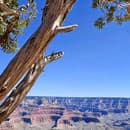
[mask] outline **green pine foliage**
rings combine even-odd
[[[32,0],[28,0],[27,2],[28,3],[23,6],[19,5],[18,0],[4,0],[4,4],[9,8],[17,11],[19,14],[18,16],[8,15],[2,16],[2,12],[3,14],[4,12],[1,8],[0,11],[0,49],[7,53],[11,53],[16,51],[17,49],[18,51],[18,46],[17,36],[23,33],[24,28],[26,28],[29,24],[32,19],[36,17],[36,5]]]
[[[98,28],[100,29],[104,27],[104,25],[108,24],[109,23],[115,22],[119,24],[120,25],[124,22],[126,22],[130,20],[130,0],[93,0],[92,3],[92,8],[98,9],[96,8],[100,9],[102,16],[95,21],[94,25]]]

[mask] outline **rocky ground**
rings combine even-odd
[[[130,130],[130,122],[129,99],[123,98],[71,98],[49,97],[28,97],[24,99],[24,100],[18,107],[11,115],[7,120],[0,125],[0,130]]]

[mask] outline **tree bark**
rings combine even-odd
[[[75,25],[71,27],[70,25],[68,30],[68,25],[66,30],[65,28],[67,27],[61,27],[61,25],[64,19],[68,13],[75,1],[76,0],[47,0],[46,3],[44,10],[41,24],[35,33],[28,39],[26,43],[8,65],[7,67],[0,76],[0,100],[4,98],[7,94],[18,82],[31,66],[32,64],[36,63],[36,61],[40,54],[44,51],[46,47],[56,34],[60,32],[66,32],[67,30],[71,31],[72,30],[76,27]]]
[[[43,54],[46,47],[56,34],[58,33],[71,31],[77,27],[77,25],[74,25],[62,27],[61,25],[65,18],[75,1],[76,0],[47,0],[46,3],[44,10],[41,24],[35,33],[29,38],[25,44],[18,53],[12,60],[8,65],[7,67],[0,76],[0,100],[4,98],[5,98],[4,102],[0,105],[0,123],[6,119],[13,111],[23,99],[31,88],[38,77],[43,70],[43,69],[47,64],[56,59],[57,59],[63,55],[62,51],[58,53],[53,53],[49,56],[47,57],[43,57],[42,54]],[[24,76],[24,78],[18,84],[19,80]],[[9,91],[11,94],[8,96]]]
[[[16,86],[17,87],[13,89],[10,95],[6,98],[4,102],[0,107],[0,123],[6,119],[14,110],[23,99],[28,92],[31,88],[38,77],[43,70],[46,65],[51,62],[63,56],[63,52],[59,52],[57,53],[53,53],[50,55],[46,57],[42,56],[42,53],[41,55],[35,64],[33,64],[28,72],[21,82]]]

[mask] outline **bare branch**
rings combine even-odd
[[[75,1],[76,0],[54,0],[52,3],[52,0],[47,0],[48,8],[46,14],[43,14],[42,22],[41,24],[35,33],[27,40],[26,44],[22,47],[18,53],[12,60],[8,65],[4,72],[0,75],[0,99],[4,99],[3,98],[17,83],[27,71],[31,66],[32,64],[36,63],[37,56],[38,58],[40,53],[41,54],[47,46],[57,33],[56,31],[57,25],[61,26],[66,15],[67,15]]]
[[[0,16],[4,17],[5,16],[11,16],[15,14],[11,12],[4,12],[0,14]]]
[[[7,99],[6,98],[4,102],[0,107],[0,123],[6,119],[14,110],[23,99],[26,95],[28,92],[32,87],[35,81],[38,77],[46,65],[51,62],[62,57],[63,56],[63,52],[56,52],[58,53],[53,53],[50,55],[45,57],[45,58],[41,56],[39,58],[36,63],[32,65],[30,69],[24,78],[16,87],[12,92]]]
[[[45,64],[47,64],[53,61],[58,59],[64,55],[64,52],[62,51],[56,53],[52,53],[48,56],[46,56],[44,60],[45,60]]]
[[[56,31],[59,33],[69,32],[72,31],[78,27],[78,25],[77,24],[73,24],[75,25],[65,26],[57,27]]]
[[[5,11],[7,16],[7,14],[12,15],[18,16],[19,14],[16,10],[10,9],[7,5],[0,1],[0,8],[4,13]],[[0,13],[0,15],[1,15],[1,14]]]

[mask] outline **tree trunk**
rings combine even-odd
[[[68,13],[75,1],[76,0],[47,0],[45,6],[41,24],[35,33],[29,38],[25,44],[18,53],[12,60],[8,65],[7,67],[0,76],[0,100],[6,97],[7,95],[23,76],[24,76],[23,80],[21,81],[6,99],[2,105],[0,107],[0,122],[1,122],[6,119],[9,115],[17,106],[22,100],[30,89],[42,71],[42,70],[46,64],[50,62],[44,61],[44,63],[41,59],[41,54],[43,54],[46,47],[56,34],[58,33],[71,31],[77,27],[77,25],[68,26],[64,27],[60,27],[64,19]],[[51,59],[52,55],[51,55],[50,60],[50,61],[54,59]],[[24,77],[25,73],[27,73],[26,76],[25,75]]]
[[[42,56],[42,53],[36,63],[32,65],[30,69],[27,73],[26,75],[21,82],[17,85],[15,89],[13,89],[10,95],[5,99],[3,104],[0,107],[0,123],[6,119],[14,110],[23,99],[28,92],[31,88],[34,83],[40,74],[43,70],[46,65],[51,62],[63,56],[63,53],[61,52],[57,52],[59,53],[54,53],[46,57]]]
[[[65,17],[69,11],[75,0],[47,0],[46,5],[44,9],[44,12],[41,25],[40,26],[34,34],[28,39],[26,43],[21,49],[19,52],[13,59],[9,64],[5,70],[0,76],[0,99],[1,99],[12,89],[25,73],[32,64],[35,63],[36,60],[40,53],[43,52],[43,51],[49,43],[58,32],[61,32],[61,25]],[[67,30],[64,28],[63,27],[62,32],[68,31],[69,31],[75,28],[77,26],[67,26]]]

